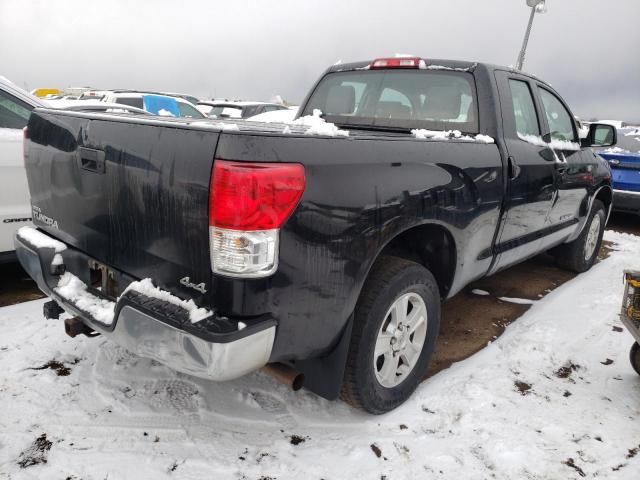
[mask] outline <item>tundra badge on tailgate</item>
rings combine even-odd
[[[40,207],[33,205],[32,210],[33,219],[41,222],[50,227],[57,229],[59,228],[57,220],[54,219],[42,213]]]
[[[185,286],[196,290],[202,293],[203,294],[207,292],[204,282],[197,284],[193,283],[190,281],[190,277],[186,276],[188,277],[181,278],[179,283]]]

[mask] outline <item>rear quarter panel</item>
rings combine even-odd
[[[444,225],[451,232],[459,252],[456,285],[465,284],[465,277],[479,277],[488,269],[491,259],[478,260],[479,253],[490,247],[497,226],[502,196],[502,163],[496,146],[473,143],[420,141],[412,137],[372,137],[324,138],[308,136],[270,136],[222,134],[216,156],[226,160],[273,162],[297,162],[305,165],[306,189],[298,208],[283,227],[280,239],[280,264],[276,275],[266,279],[239,281],[218,277],[214,279],[214,293],[221,311],[228,314],[252,314],[247,308],[270,308],[279,324],[273,360],[307,358],[321,353],[336,340],[354,308],[369,269],[386,243],[406,229],[429,222]]]

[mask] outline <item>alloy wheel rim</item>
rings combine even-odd
[[[600,231],[600,227],[601,223],[599,215],[594,215],[589,230],[587,234],[587,238],[585,244],[584,255],[584,259],[587,261],[592,257],[595,251]]]
[[[413,370],[420,356],[425,342],[428,322],[426,304],[420,295],[412,292],[401,295],[396,299],[387,311],[377,336],[374,352],[373,366],[377,381],[385,388],[393,388],[402,383]]]

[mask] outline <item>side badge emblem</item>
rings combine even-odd
[[[190,276],[189,278],[188,276],[181,279],[180,279],[179,283],[185,286],[193,289],[198,291],[203,294],[207,292],[204,282],[198,284],[192,283],[190,280]]]

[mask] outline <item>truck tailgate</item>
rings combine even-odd
[[[66,112],[36,111],[29,120],[26,165],[35,225],[39,228],[105,264],[139,278],[151,277],[160,286],[173,291],[181,278],[188,276],[193,280],[208,278],[210,274],[208,235],[208,202],[210,175],[219,132],[190,129],[181,124],[161,126],[123,118]]]

